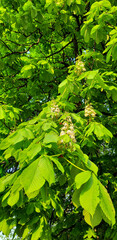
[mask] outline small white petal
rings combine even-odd
[[[61,131],[60,136],[65,135],[65,132],[63,131]]]

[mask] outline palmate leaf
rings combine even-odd
[[[35,138],[34,137],[34,136],[31,130],[27,127],[24,128],[20,129],[19,129],[15,132],[11,134],[0,143],[0,149],[2,149],[2,150],[7,148],[11,146],[12,145],[14,145],[18,143],[23,141],[24,140],[29,139],[27,140]]]
[[[26,193],[29,194],[40,189],[44,184],[46,179],[50,185],[55,182],[55,179],[53,167],[48,157],[43,156],[39,158],[32,163],[26,168],[25,168],[20,177],[20,179],[21,183],[24,188]]]
[[[86,222],[93,227],[98,226],[102,219],[110,225],[114,225],[115,221],[115,211],[111,200],[109,195],[107,191],[101,183],[99,183],[99,185],[101,184],[102,191],[103,193],[103,198],[101,194],[100,194],[99,198],[100,196],[100,201],[97,207],[93,216],[91,216],[91,215],[88,211],[84,210],[83,213],[84,217]]]
[[[45,181],[45,180],[41,174],[39,168],[39,163],[40,159],[37,159],[26,168],[25,168],[20,177],[20,179],[21,183],[24,188],[26,193],[28,193],[28,194],[33,192],[39,189],[44,185]]]
[[[112,133],[105,127],[100,123],[96,122],[92,122],[90,123],[89,124],[87,128],[86,126],[86,130],[87,130],[85,134],[86,136],[90,136],[94,131],[94,133],[97,137],[99,140],[105,139],[103,140],[108,140],[113,137]]]
[[[81,206],[93,216],[95,212],[95,210],[100,200],[99,197],[99,190],[98,181],[95,175],[94,176],[93,172],[90,178],[87,183],[85,183],[81,191],[80,198],[80,202]]]
[[[110,215],[112,206],[106,203],[106,195],[103,203],[104,194],[100,191],[99,183],[96,179],[97,171],[99,166],[99,177],[104,181],[111,181],[109,188],[113,201],[116,205],[115,183],[114,178],[116,171],[114,155],[115,155],[117,125],[116,119],[111,120],[112,116],[116,116],[116,105],[113,101],[117,101],[116,77],[115,73],[117,56],[116,26],[116,0],[89,1],[77,0],[44,0],[40,1],[36,0],[8,1],[2,0],[0,8],[0,29],[1,33],[0,40],[1,49],[0,54],[0,76],[0,105],[3,111],[0,115],[0,161],[0,170],[1,177],[0,184],[1,196],[0,221],[5,220],[0,228],[5,232],[6,224],[15,220],[15,231],[22,239],[39,240],[48,240],[52,239],[63,240],[87,239],[96,238],[96,233],[91,228],[85,236],[86,225],[81,218],[81,208],[83,207],[85,221],[93,228],[99,224],[102,219],[111,225],[112,219]],[[60,135],[66,121],[75,134],[76,143],[71,141],[71,137],[66,134],[60,143]],[[116,233],[104,237],[107,224],[102,223],[98,228],[99,239],[113,238]],[[93,104],[96,116],[84,117],[84,107],[89,103]],[[56,115],[56,108],[51,109],[53,101],[59,106],[60,112]],[[112,136],[107,130],[99,125],[100,123],[108,128],[113,134],[112,143],[108,143]],[[22,108],[18,118],[13,106]],[[102,171],[108,172],[112,173],[106,178]],[[76,211],[71,203],[80,208]],[[71,201],[72,190],[76,187],[74,193]],[[105,155],[109,155],[109,161],[107,161]],[[105,54],[101,53],[106,47]],[[114,74],[107,75],[107,71]],[[57,90],[59,84],[59,95]],[[70,121],[67,116],[72,117]],[[13,175],[15,170],[17,174]]]

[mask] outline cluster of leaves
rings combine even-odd
[[[97,238],[107,240],[116,240],[115,210],[117,206],[116,160],[117,154],[116,141],[117,131],[117,89],[116,70],[117,30],[116,26],[117,16],[117,4],[115,0],[104,0],[96,2],[83,0],[39,0],[32,0],[10,1],[0,0],[0,27],[1,39],[0,66],[1,70],[0,79],[1,86],[0,95],[0,171],[1,176],[0,181],[0,230],[7,236],[15,226],[15,234],[24,239],[34,240],[69,239],[92,239]],[[68,126],[63,135],[62,130],[67,125]],[[92,114],[86,114],[86,109],[90,112]]]

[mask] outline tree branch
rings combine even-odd
[[[70,41],[70,42],[66,44],[66,45],[56,52],[53,53],[47,56],[46,58],[48,58],[56,54],[57,54],[67,47],[67,46],[73,42],[73,40]]]
[[[1,39],[0,40],[5,46],[6,46],[8,50],[12,52],[12,51],[6,43]]]
[[[2,125],[3,123],[5,127],[11,131],[11,128],[6,124],[4,120],[3,119],[3,122],[1,118],[0,120],[2,123]]]
[[[39,44],[39,40],[40,40],[39,38],[38,41],[35,43],[31,44],[27,50],[18,52],[17,50],[17,52],[13,52],[9,53],[2,57],[0,58],[2,59],[14,54],[22,54],[26,53],[34,46]]]
[[[62,229],[58,234],[54,235],[54,237],[57,237],[62,234],[62,233],[67,231],[70,230],[75,227],[76,223],[67,228]]]

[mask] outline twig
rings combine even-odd
[[[67,46],[73,42],[73,40],[72,40],[63,47],[59,50],[47,56],[46,58],[48,58],[56,54],[57,54],[67,47]]]
[[[27,50],[18,52],[17,50],[17,52],[13,52],[9,53],[2,57],[0,58],[2,59],[14,54],[23,54],[28,52],[34,45],[38,45],[39,43],[39,38],[38,41],[35,43],[31,44]]]

